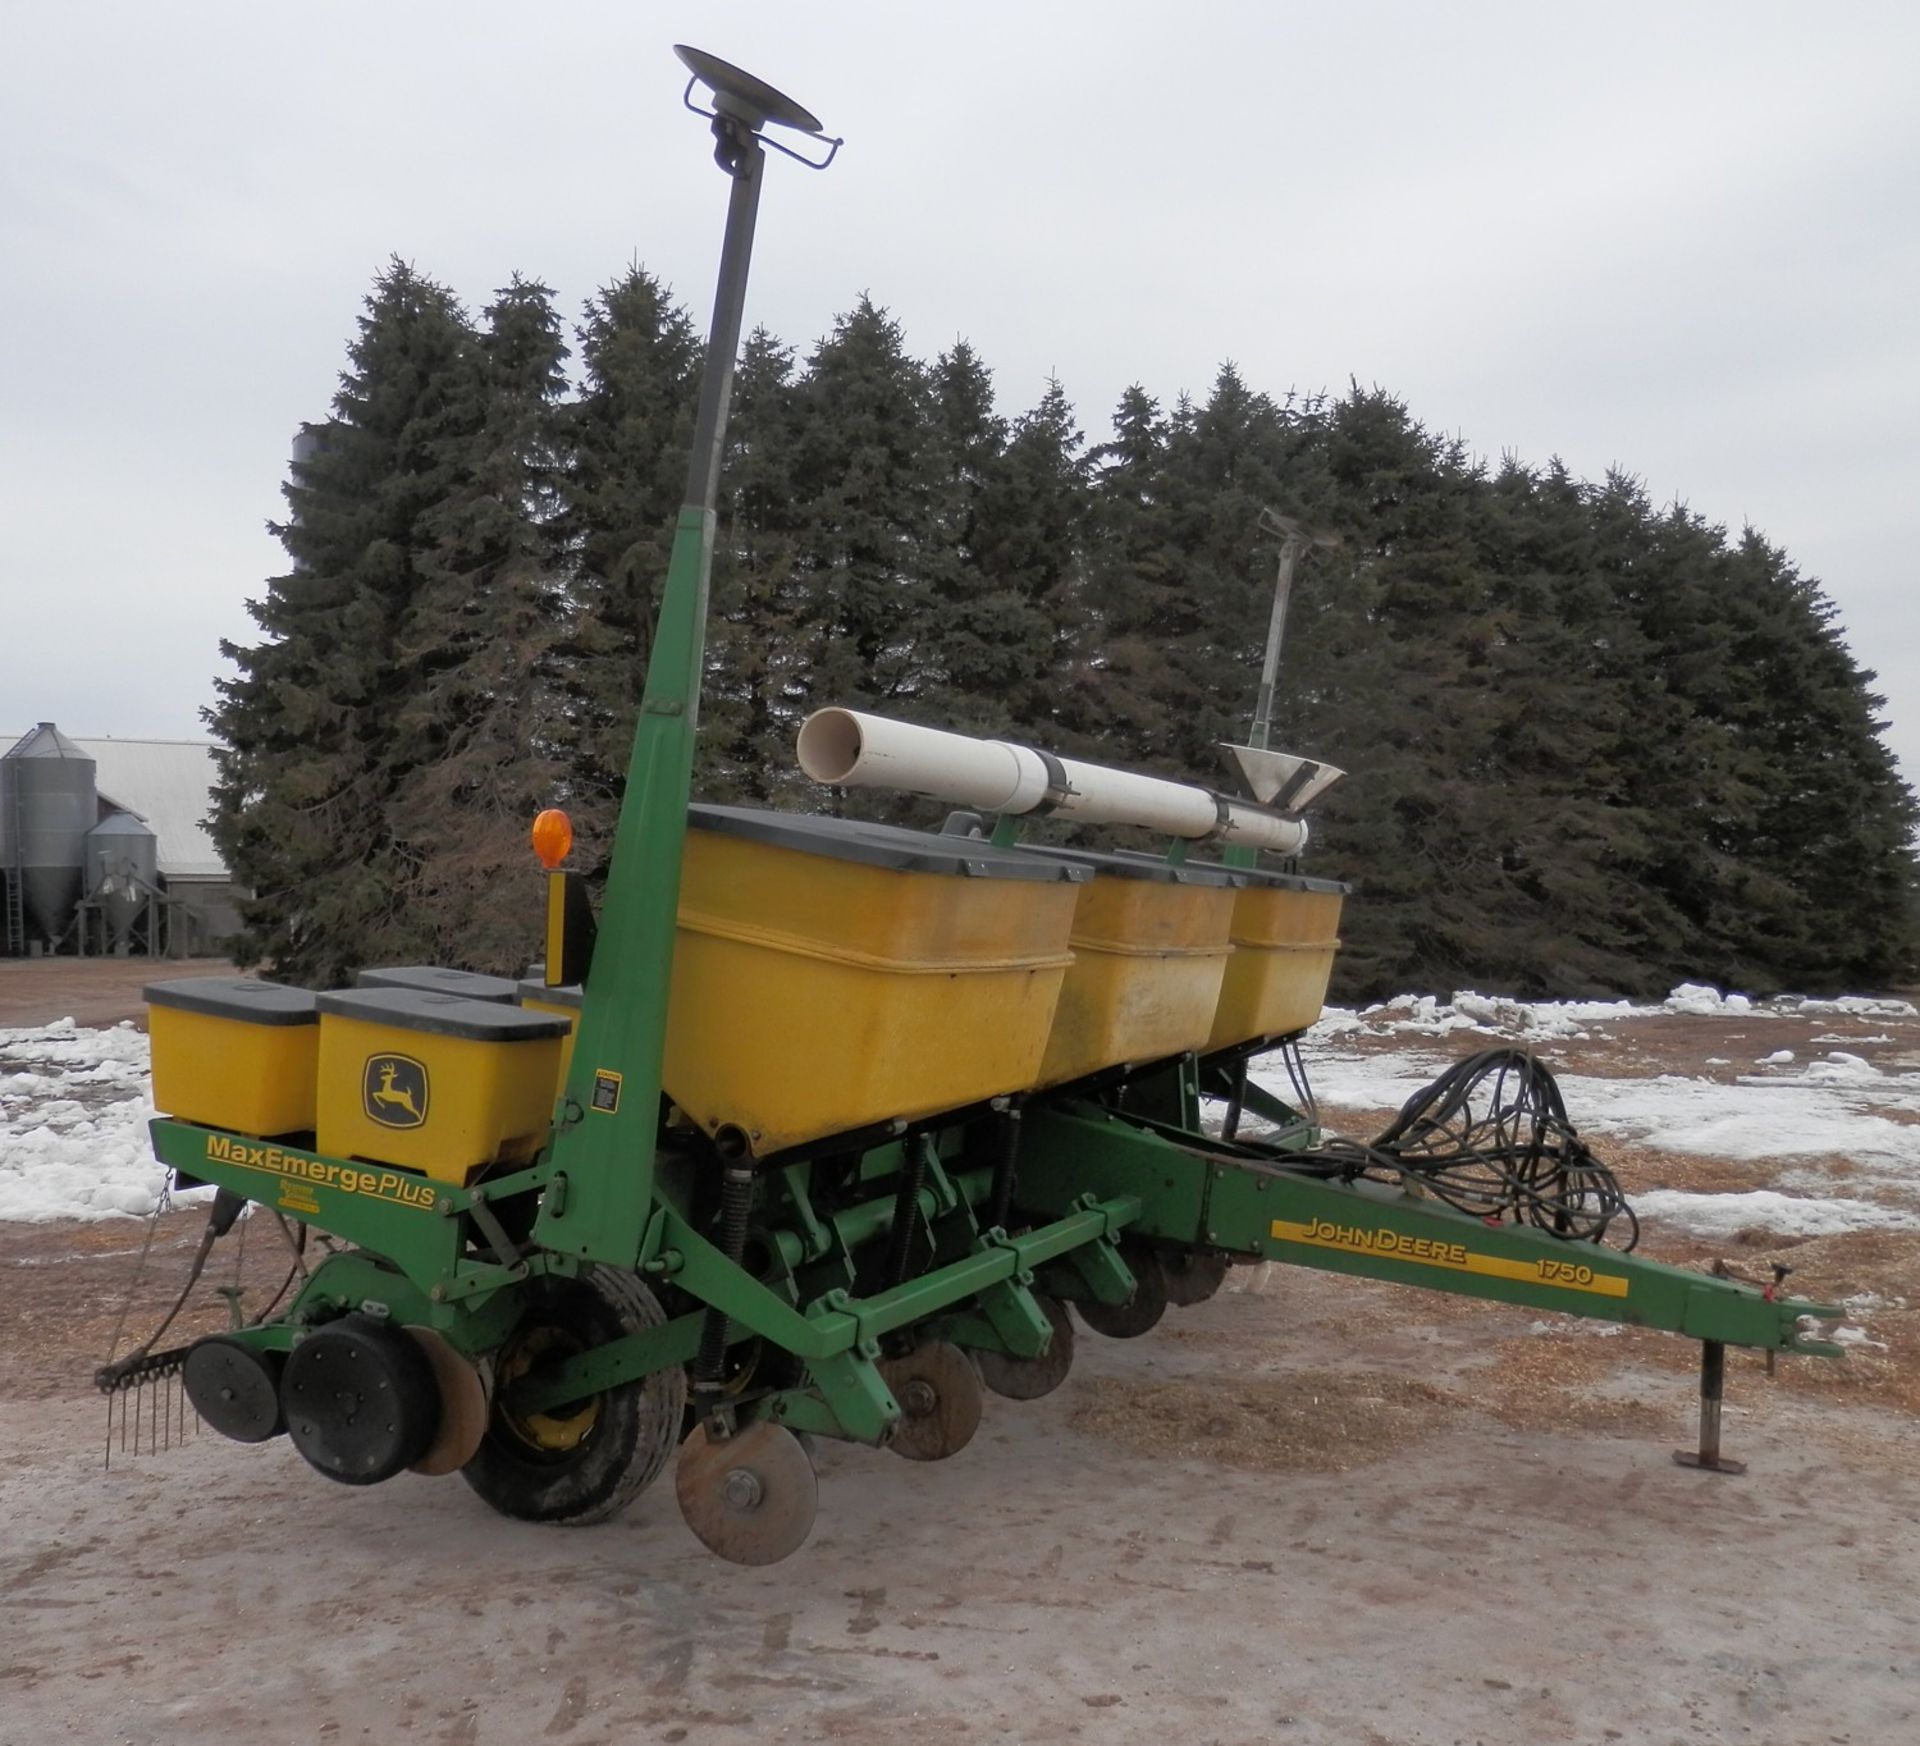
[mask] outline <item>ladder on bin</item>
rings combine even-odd
[[[8,795],[10,814],[7,841],[11,849],[7,865],[0,873],[4,878],[5,956],[25,956],[27,946],[26,937],[20,828],[20,804],[18,790],[14,789]]]

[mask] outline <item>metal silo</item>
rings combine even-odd
[[[8,875],[18,879],[28,934],[56,942],[67,931],[82,891],[85,837],[96,821],[95,763],[50,723],[40,723],[0,760],[7,767],[0,788],[0,808],[9,816]]]
[[[85,839],[85,880],[88,897],[98,904],[107,930],[109,947],[118,950],[125,945],[136,920],[157,890],[157,840],[146,824],[132,813],[114,812],[88,832]],[[149,940],[148,950],[156,950],[156,942]]]
[[[290,446],[290,459],[295,466],[311,465],[326,453],[331,444],[326,425],[303,424],[293,437]]]

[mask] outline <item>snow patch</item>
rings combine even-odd
[[[1624,1332],[1623,1324],[1594,1322],[1573,1318],[1563,1318],[1556,1320],[1537,1320],[1528,1325],[1527,1333],[1532,1336],[1553,1335],[1588,1335],[1596,1337],[1618,1336]]]
[[[1330,1035],[1364,1029],[1379,1034],[1443,1035],[1462,1030],[1475,1030],[1525,1041],[1543,1037],[1578,1038],[1595,1027],[1628,1020],[1643,1021],[1669,1016],[1772,1018],[1820,1015],[1865,1018],[1917,1017],[1920,1010],[1902,1000],[1849,996],[1824,1001],[1789,994],[1761,1001],[1743,993],[1725,992],[1706,984],[1682,983],[1659,1004],[1637,1005],[1625,999],[1602,1001],[1527,1001],[1462,989],[1444,1001],[1432,994],[1403,994],[1358,1010],[1329,1009],[1321,1022]],[[1891,1041],[1886,1037],[1852,1039],[1835,1036],[1819,1041]]]
[[[167,1170],[153,1157],[147,1125],[156,1112],[148,1097],[148,1043],[130,1023],[103,1030],[80,1029],[69,1017],[43,1027],[0,1030],[0,1220],[25,1222],[141,1215],[151,1212],[167,1182]]]
[[[1920,1016],[1920,1008],[1905,1000],[1852,996],[1846,996],[1833,999],[1813,999],[1792,995],[1779,996],[1773,1004],[1782,1010],[1798,1015],[1837,1015],[1861,1018],[1893,1017],[1904,1018]]]
[[[1763,1188],[1744,1192],[1705,1194],[1674,1190],[1655,1190],[1632,1197],[1634,1209],[1642,1218],[1655,1220],[1697,1236],[1726,1240],[1751,1227],[1782,1237],[1814,1238],[1870,1229],[1920,1230],[1920,1214],[1847,1198],[1803,1199]]]
[[[1754,1012],[1754,1003],[1750,997],[1737,993],[1723,993],[1708,985],[1683,983],[1670,992],[1662,1008],[1670,1013],[1698,1016],[1745,1016]]]

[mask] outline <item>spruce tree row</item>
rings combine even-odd
[[[1215,743],[1245,737],[1278,555],[1258,525],[1267,506],[1342,536],[1296,578],[1274,741],[1352,772],[1319,811],[1308,871],[1355,881],[1336,992],[1348,998],[1467,986],[1526,994],[1656,994],[1689,977],[1760,992],[1878,987],[1909,972],[1915,951],[1915,804],[1882,740],[1873,677],[1850,658],[1823,590],[1753,530],[1732,538],[1682,505],[1656,506],[1630,475],[1581,482],[1559,463],[1489,467],[1377,389],[1275,401],[1223,366],[1203,404],[1127,389],[1104,441],[1089,445],[1060,382],[1016,417],[1000,411],[988,367],[964,341],[927,363],[866,296],[804,358],[762,329],[748,339],[738,371],[715,562],[697,791],[707,798],[912,814],[896,800],[820,794],[792,768],[792,735],[811,708],[838,702],[1204,781],[1225,780]],[[450,293],[396,260],[375,282],[332,407],[286,485],[289,570],[252,606],[262,640],[222,649],[235,668],[208,717],[221,748],[215,833],[249,901],[241,956],[325,984],[368,962],[429,961],[517,971],[537,933],[538,887],[523,842],[539,805],[567,804],[590,865],[611,837],[681,483],[701,360],[695,322],[638,266],[591,298],[575,331],[578,379],[551,291],[517,276],[474,320]]]

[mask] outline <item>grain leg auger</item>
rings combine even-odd
[[[345,1484],[457,1471],[494,1510],[531,1521],[591,1523],[628,1504],[672,1463],[684,1520],[722,1557],[766,1564],[804,1543],[817,1507],[812,1438],[837,1437],[932,1461],[966,1447],[990,1392],[1032,1400],[1067,1378],[1076,1325],[1124,1338],[1213,1293],[1232,1262],[1279,1261],[1677,1331],[1717,1350],[1828,1351],[1801,1330],[1823,1308],[1649,1262],[1601,1242],[1624,1208],[1527,1063],[1486,1063],[1371,1147],[1343,1146],[1246,1076],[1246,1061],[1297,1036],[1321,1011],[1345,888],[1257,865],[1305,846],[1300,810],[1340,773],[1263,749],[1241,758],[1253,799],[830,709],[802,730],[802,765],[836,787],[884,784],[967,809],[934,833],[690,803],[716,484],[769,127],[836,150],[809,113],[736,68],[683,48],[732,191],[686,505],[679,516],[609,877],[596,912],[568,873],[565,818],[543,814],[534,841],[551,874],[544,973],[525,983],[422,966],[367,970],[353,989],[314,993],[241,978],[151,989],[157,1152],[182,1184],[215,1184],[214,1224],[257,1202],[296,1240],[290,1302],[226,1333],[103,1372],[110,1389],[179,1371],[202,1419],[240,1442],[287,1435],[311,1466]],[[1165,857],[1022,846],[1019,819],[1043,811],[1085,825],[1145,825],[1172,841]],[[1222,1132],[1202,1120],[1208,1096],[1227,1104]],[[1187,858],[1204,841],[1228,849],[1224,864]]]

